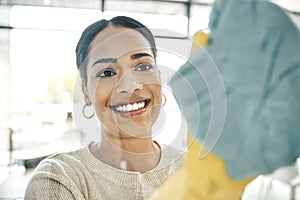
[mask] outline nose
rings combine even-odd
[[[142,84],[141,80],[138,79],[133,73],[134,72],[128,72],[119,79],[116,85],[116,89],[115,87],[116,93],[127,93],[131,94],[136,90],[142,89],[143,88],[143,84]]]

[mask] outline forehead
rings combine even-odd
[[[136,30],[119,26],[114,26],[110,25],[103,30],[104,31],[99,32],[92,42],[90,46],[90,56],[91,58],[95,57],[99,58],[100,57],[112,57],[116,58],[120,56],[131,52],[144,51],[150,52],[152,54],[149,41],[140,33]]]

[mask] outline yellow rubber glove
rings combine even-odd
[[[185,162],[184,167],[170,179],[163,184],[158,190],[150,199],[153,200],[169,199],[176,200],[234,200],[239,200],[245,187],[253,178],[242,180],[236,181],[230,178],[227,174],[225,169],[225,165],[224,161],[213,153],[208,154],[204,159],[199,159],[199,153],[202,146],[198,141],[194,140],[193,142],[189,139],[192,143],[189,148]]]

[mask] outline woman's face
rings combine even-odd
[[[101,123],[104,132],[117,136],[121,133],[128,137],[149,137],[151,133],[151,128],[159,113],[161,104],[161,87],[160,76],[148,40],[137,31],[119,26],[112,26],[110,25],[98,34],[90,45],[90,49],[89,61],[87,67],[87,88],[84,89],[85,97],[91,102],[95,109],[96,114]]]

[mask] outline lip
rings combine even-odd
[[[143,101],[149,100],[149,98],[143,97],[135,97],[137,96],[129,98],[128,99],[124,99],[109,107],[116,107],[122,105],[128,104],[132,104]]]
[[[140,97],[133,97],[129,99],[124,99],[120,101],[112,106],[109,106],[111,110],[123,117],[126,118],[127,118],[143,114],[146,111],[150,104],[151,100],[150,98]],[[129,104],[133,105],[134,104],[141,104],[139,103],[144,103],[144,107],[140,108],[136,109],[138,110],[124,111],[118,111],[117,109],[120,105],[121,107],[125,105],[126,106]]]

